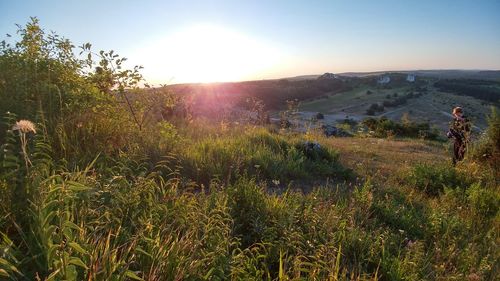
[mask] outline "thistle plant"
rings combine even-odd
[[[26,169],[28,169],[28,166],[32,166],[32,164],[29,158],[27,151],[27,134],[32,133],[36,134],[36,129],[34,123],[28,120],[20,120],[15,123],[15,124],[12,128],[13,131],[18,131],[21,144],[21,148],[23,156],[25,161]]]

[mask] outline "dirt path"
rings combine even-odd
[[[380,117],[393,113],[400,111],[407,108],[409,106],[405,106],[391,111],[386,112],[378,116]]]
[[[336,109],[332,109],[328,112],[335,112],[339,111],[341,112],[345,110],[353,108],[360,107],[367,105],[369,103],[363,103],[359,104],[356,104],[340,108]]]

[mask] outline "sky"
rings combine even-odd
[[[430,69],[500,69],[500,1],[494,0],[430,0],[409,1],[401,0],[332,0],[326,1],[263,0],[241,1],[231,0],[195,1],[191,0],[173,1],[123,1],[27,0],[0,0],[0,34],[3,41],[6,33],[15,34],[16,24],[25,24],[31,16],[36,16],[45,30],[52,30],[69,39],[77,46],[90,41],[96,50],[112,50],[129,59],[129,65],[144,65],[144,77],[152,84],[161,84],[269,79],[313,74],[351,72]]]

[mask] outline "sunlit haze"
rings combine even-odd
[[[235,81],[252,79],[258,76],[264,76],[286,61],[286,54],[280,52],[276,47],[225,27],[206,24],[197,24],[182,28],[177,31],[155,41],[144,44],[138,44],[131,54],[133,58],[148,66],[144,72],[152,81],[160,81],[166,77],[174,81],[212,82],[217,81]]]
[[[96,49],[114,50],[129,59],[128,64],[143,64],[145,79],[154,84],[250,80],[266,79],[332,72],[432,69],[500,69],[500,1],[333,1],[99,1],[0,1],[0,34],[15,33],[15,24],[25,24],[31,15],[39,18],[41,26],[71,39],[76,46],[90,41]]]

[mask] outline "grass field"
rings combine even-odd
[[[394,107],[385,107],[385,111],[376,113],[375,116],[384,116],[390,119],[399,121],[404,114],[407,114],[412,120],[420,122],[428,122],[442,130],[446,130],[451,119],[451,109],[456,106],[462,106],[478,130],[486,128],[486,115],[489,111],[489,105],[481,101],[471,97],[465,96],[460,96],[448,93],[440,92],[429,86],[429,93],[416,98],[409,99],[406,104]],[[299,110],[306,113],[308,112],[315,113],[320,112],[325,114],[325,119],[331,121],[341,119],[347,117],[359,120],[368,117],[365,112],[371,104],[376,103],[380,104],[387,100],[392,101],[386,98],[387,94],[392,96],[396,93],[401,96],[415,90],[410,86],[402,87],[391,89],[379,89],[363,85],[351,91],[330,95],[327,97],[301,103]],[[368,91],[372,91],[370,95],[365,94]],[[335,118],[329,118],[330,115]]]
[[[2,274],[10,279],[27,280],[40,276],[71,280],[176,280],[180,279],[289,280],[357,280],[480,279],[493,280],[499,276],[498,254],[500,194],[490,171],[467,161],[455,169],[449,165],[449,156],[443,144],[418,140],[398,140],[367,138],[326,138],[322,135],[273,132],[263,128],[233,127],[221,132],[219,128],[200,124],[205,133],[200,135],[195,122],[192,128],[179,133],[180,139],[192,145],[175,145],[167,161],[163,160],[155,164],[125,153],[110,162],[101,156],[83,169],[71,170],[49,158],[52,152],[42,139],[36,140],[29,170],[18,167],[16,177],[8,173],[12,168],[3,171],[1,184],[2,216]],[[322,148],[316,152],[304,150],[304,141],[317,142]],[[23,193],[29,201],[14,200]],[[9,151],[9,161],[19,157]],[[7,149],[20,145],[12,142]]]

